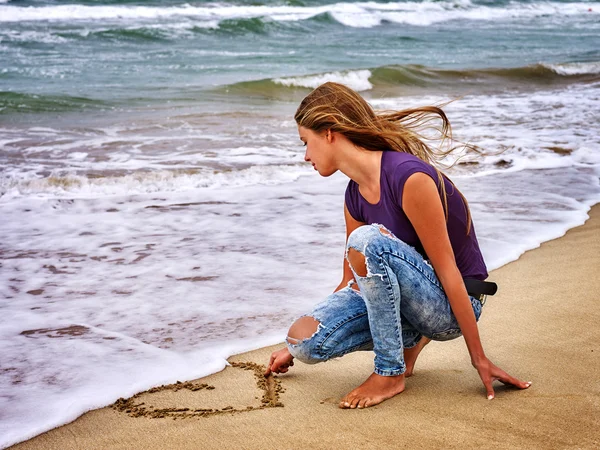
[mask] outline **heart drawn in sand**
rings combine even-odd
[[[173,384],[159,386],[137,394],[127,399],[121,398],[111,405],[113,409],[127,414],[132,417],[165,418],[180,418],[203,417],[222,414],[246,412],[258,409],[284,406],[279,400],[279,394],[284,392],[280,382],[275,376],[264,377],[265,366],[250,362],[232,362],[230,367],[253,371],[257,386],[263,393],[259,406],[247,406],[243,408],[235,408],[231,406],[226,406],[221,408],[159,407],[140,400],[150,394],[155,394],[167,391],[176,392],[184,389],[192,391],[214,390],[215,387],[204,383],[182,382],[178,381]]]

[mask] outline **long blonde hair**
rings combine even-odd
[[[356,146],[375,151],[379,150],[384,151],[390,150],[412,154],[433,166],[438,176],[438,188],[443,205],[446,219],[448,219],[448,204],[444,178],[454,185],[436,166],[441,165],[441,160],[458,147],[443,150],[445,143],[453,141],[450,122],[442,109],[436,106],[427,106],[395,111],[375,111],[358,93],[344,85],[333,82],[326,82],[315,89],[303,99],[296,112],[294,118],[298,125],[316,132],[330,130],[342,134]],[[461,196],[467,213],[467,235],[471,232],[471,216],[467,201],[463,195],[457,190]],[[437,133],[437,137],[425,136],[424,131],[434,129]],[[426,141],[439,141],[437,147],[431,147]],[[431,125],[441,120],[441,126]]]

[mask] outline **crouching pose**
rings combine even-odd
[[[329,176],[339,170],[350,178],[346,191],[344,211],[347,234],[347,242],[342,281],[335,291],[309,313],[295,321],[288,332],[287,347],[273,353],[265,375],[288,372],[294,358],[311,365],[358,350],[374,350],[374,371],[366,381],[345,396],[340,403],[341,408],[361,408],[375,405],[402,392],[405,387],[405,378],[411,376],[418,354],[430,340],[444,341],[464,336],[473,366],[478,372],[490,400],[494,395],[492,383],[495,379],[524,390],[531,384],[514,378],[493,364],[485,355],[476,325],[482,311],[482,300],[488,274],[478,243],[467,202],[451,181],[433,165],[449,152],[432,148],[421,134],[425,126],[433,119],[441,120],[441,140],[451,138],[449,122],[441,109],[434,107],[376,113],[360,95],[345,86],[335,83],[325,83],[314,90],[302,101],[295,115],[300,138],[306,147],[305,159],[323,176]]]

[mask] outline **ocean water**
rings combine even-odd
[[[342,174],[321,179],[305,161],[292,116],[300,99],[327,79],[342,82],[361,92],[375,108],[386,109],[444,103],[456,137],[484,149],[488,155],[465,154],[447,173],[469,200],[481,245],[490,270],[586,221],[588,208],[600,200],[600,1],[322,1],[312,0],[262,1],[90,0],[77,2],[42,0],[0,0],[0,444],[3,448],[75,419],[84,412],[156,385],[203,376],[224,368],[229,355],[282,341],[291,322],[331,292],[340,281],[344,249],[343,194],[347,180]]]

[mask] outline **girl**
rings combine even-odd
[[[450,180],[432,165],[451,151],[433,150],[419,132],[433,119],[442,120],[441,139],[451,138],[449,121],[441,108],[429,107],[376,114],[362,97],[344,85],[328,82],[318,87],[302,101],[295,115],[300,138],[306,147],[305,159],[323,176],[329,176],[339,170],[350,178],[346,191],[344,210],[347,234],[347,248],[342,281],[335,291],[309,313],[293,323],[286,338],[287,347],[272,354],[265,375],[288,372],[294,358],[311,365],[358,350],[374,350],[374,371],[366,381],[345,396],[340,403],[340,408],[361,408],[375,405],[402,392],[405,387],[405,378],[411,376],[418,354],[430,340],[449,340],[464,335],[473,366],[478,372],[490,400],[495,396],[492,383],[495,379],[524,390],[532,384],[514,378],[493,364],[485,355],[476,325],[481,313],[483,292],[480,288],[488,274],[479,247],[466,200]]]

